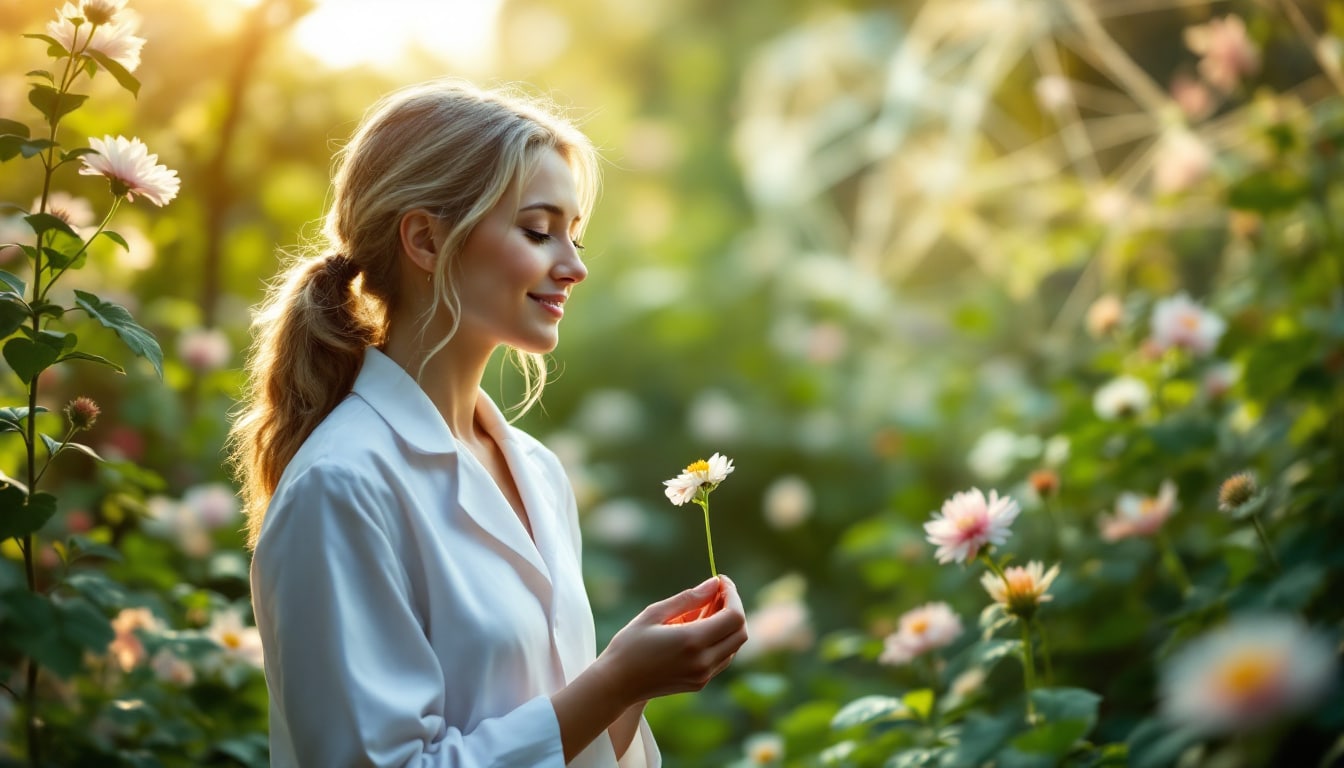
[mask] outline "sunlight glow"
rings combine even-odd
[[[319,0],[315,9],[297,24],[293,33],[295,43],[330,67],[339,69],[362,65],[390,68],[402,63],[417,49],[433,57],[464,67],[477,70],[488,69],[493,61],[496,26],[501,0]]]

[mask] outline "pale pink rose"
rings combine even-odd
[[[1200,356],[1211,354],[1226,329],[1226,323],[1216,314],[1205,309],[1186,294],[1182,293],[1157,302],[1153,311],[1151,323],[1151,338],[1160,349],[1181,348]]]
[[[991,490],[988,500],[979,489],[973,488],[969,491],[955,493],[952,498],[944,502],[941,511],[935,514],[933,519],[924,525],[928,541],[938,547],[935,554],[940,564],[955,561],[966,563],[974,559],[982,547],[1002,545],[1008,539],[1011,524],[1021,511],[1017,502],[1007,496],[999,497],[996,490]]]
[[[1230,15],[1221,19],[1211,19],[1207,24],[1188,27],[1184,32],[1184,39],[1188,48],[1201,57],[1198,67],[1201,75],[1209,84],[1223,92],[1229,92],[1237,88],[1243,77],[1257,73],[1260,68],[1260,52],[1249,37],[1243,20],[1238,15]]]
[[[1147,537],[1156,534],[1175,510],[1177,501],[1177,489],[1173,481],[1167,480],[1162,483],[1157,497],[1150,497],[1130,492],[1121,493],[1117,498],[1114,515],[1102,515],[1099,522],[1102,537],[1110,542],[1132,537]]]
[[[880,663],[891,665],[902,665],[925,653],[947,646],[956,640],[963,632],[962,622],[946,602],[932,602],[907,612],[900,618],[898,630],[885,638],[883,651],[879,658]]]
[[[1205,733],[1243,733],[1289,715],[1309,710],[1331,690],[1337,677],[1338,661],[1331,640],[1304,625],[1298,618],[1289,616],[1242,616],[1191,641],[1170,658],[1161,671],[1162,714],[1169,720]]]

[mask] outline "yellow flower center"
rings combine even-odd
[[[1200,318],[1192,313],[1180,316],[1178,323],[1185,331],[1195,331],[1199,329],[1200,325]]]
[[[231,650],[236,650],[240,648],[242,644],[241,636],[237,633],[233,632],[224,632],[221,637],[221,641],[223,645]]]
[[[925,633],[929,627],[929,619],[922,617],[914,618],[910,625],[911,632],[921,635]]]
[[[685,472],[692,474],[703,474],[709,472],[709,466],[707,460],[697,460],[686,467]]]
[[[1272,656],[1258,653],[1251,649],[1233,658],[1219,670],[1219,677],[1223,688],[1232,695],[1244,697],[1253,696],[1265,689],[1278,673],[1281,666],[1281,660]]]
[[[755,762],[759,764],[764,764],[773,762],[778,759],[779,755],[777,751],[771,746],[758,746],[755,750],[753,757]]]

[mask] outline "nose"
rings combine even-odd
[[[584,280],[588,274],[588,270],[581,258],[577,247],[569,243],[564,254],[556,264],[552,271],[553,278],[560,282],[570,284],[576,284]]]

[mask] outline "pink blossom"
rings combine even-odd
[[[1226,328],[1226,323],[1216,314],[1207,310],[1184,293],[1158,301],[1154,307],[1151,323],[1152,340],[1161,349],[1182,348],[1196,355],[1207,355],[1215,349]]]
[[[146,607],[122,609],[111,623],[115,636],[106,651],[122,671],[129,671],[145,660],[146,651],[137,631],[156,632],[161,631],[162,625],[158,618]]]
[[[1011,497],[998,495],[996,490],[991,490],[988,501],[979,489],[973,487],[970,491],[955,493],[951,499],[945,501],[940,512],[924,525],[929,542],[938,546],[935,556],[941,564],[956,561],[965,563],[974,559],[982,547],[989,545],[1002,545],[1008,538],[1011,524],[1020,512],[1020,507]]]
[[[178,339],[178,354],[187,366],[198,373],[208,373],[223,368],[228,364],[231,354],[231,346],[224,332],[216,328],[198,328],[184,331]]]
[[[148,153],[146,145],[137,138],[127,139],[121,136],[113,137],[109,135],[102,139],[90,138],[90,147],[95,150],[95,154],[81,155],[80,160],[83,165],[78,172],[82,175],[101,175],[108,179],[114,195],[126,197],[128,201],[134,201],[136,195],[142,195],[157,206],[162,207],[176,197],[180,188],[180,181],[176,172],[158,163],[158,155]]]
[[[947,646],[957,639],[963,632],[962,622],[946,602],[932,602],[906,612],[900,619],[898,630],[885,638],[883,651],[879,658],[880,663],[891,665],[902,665],[927,652]]]
[[[1121,493],[1117,499],[1114,516],[1102,515],[1099,522],[1102,537],[1109,541],[1141,536],[1146,537],[1156,534],[1175,510],[1177,499],[1177,489],[1173,481],[1167,480],[1162,483],[1157,497],[1148,497],[1132,492]]]
[[[1254,74],[1260,70],[1260,51],[1249,38],[1243,19],[1236,15],[1230,15],[1221,19],[1211,19],[1207,24],[1189,27],[1184,32],[1185,43],[1191,51],[1201,56],[1198,68],[1201,75],[1209,84],[1223,92],[1229,92],[1237,88],[1244,76]]]

